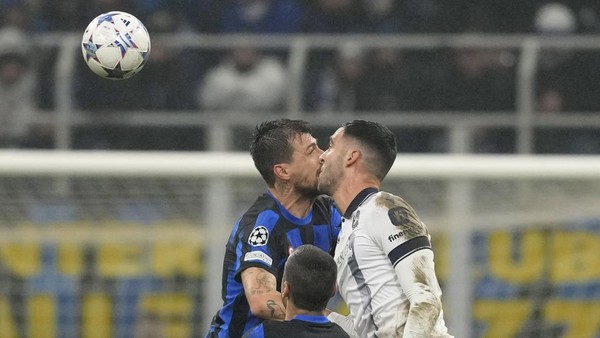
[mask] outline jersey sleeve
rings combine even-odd
[[[427,228],[420,220],[412,207],[399,197],[386,193],[382,193],[375,202],[375,207],[370,209],[374,213],[370,219],[378,223],[369,225],[372,238],[381,246],[394,268],[402,289],[411,304],[408,314],[404,330],[404,337],[425,337],[431,333],[441,310],[441,293],[434,269],[434,257]]]
[[[426,226],[418,217],[414,209],[401,198],[388,193],[383,192],[375,197],[375,208],[370,208],[368,212],[372,213],[369,218],[376,223],[369,226],[369,231],[372,238],[382,249],[388,257],[394,267],[401,261],[415,252],[425,249],[431,249],[430,239]]]
[[[410,303],[410,308],[408,312],[404,329],[404,336],[413,337],[423,337],[434,331],[434,327],[442,311],[441,292],[435,272],[434,263],[434,256],[432,250],[420,250],[401,261],[394,267],[398,276],[400,284]]]
[[[238,257],[238,265],[236,269],[235,278],[239,283],[241,280],[241,272],[250,267],[259,267],[273,273],[276,277],[279,269],[278,263],[284,254],[281,249],[286,246],[281,242],[285,239],[279,234],[279,230],[277,226],[279,215],[271,210],[266,210],[259,213],[254,220],[250,219],[246,221],[245,225],[241,227],[237,235],[237,242],[236,253]]]

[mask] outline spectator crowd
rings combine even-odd
[[[598,34],[600,30],[600,1],[576,0],[556,2],[537,0],[514,1],[509,4],[495,1],[378,0],[0,0],[0,147],[48,147],[48,131],[36,129],[27,122],[33,109],[56,110],[54,73],[57,57],[56,49],[31,47],[26,36],[49,32],[82,32],[92,18],[101,13],[114,10],[130,12],[142,20],[151,34],[169,33],[348,34],[419,34],[472,33],[561,35],[576,34]],[[388,47],[365,48],[359,44],[345,44],[336,48],[311,49],[303,76],[301,109],[312,114],[334,114],[346,112],[411,112],[417,114],[425,111],[514,113],[517,99],[516,86],[520,51],[516,49],[433,49],[413,50]],[[147,67],[132,79],[121,82],[101,80],[82,66],[77,68],[73,87],[73,101],[76,109],[93,112],[116,110],[151,111],[210,111],[277,112],[283,108],[288,92],[287,73],[288,50],[259,49],[248,44],[231,50],[170,48],[154,41]],[[549,50],[541,53],[536,78],[536,111],[545,114],[600,111],[600,54],[600,50]],[[194,128],[159,128],[151,131],[121,127],[87,126],[75,130],[73,148],[171,149],[202,149],[205,145]],[[580,129],[570,131],[540,130],[536,152],[565,152],[600,153],[600,131]],[[441,132],[436,130],[399,130],[400,151],[415,152],[448,151],[441,143]],[[514,131],[497,129],[483,132],[475,152],[515,152]],[[569,144],[559,141],[560,137],[572,140]]]

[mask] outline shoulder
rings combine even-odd
[[[337,206],[332,198],[326,195],[319,195],[315,200],[313,206],[313,211],[318,212],[328,217],[330,222],[335,225],[339,224],[341,221],[341,215]]]
[[[319,196],[315,198],[313,205],[313,209],[320,209],[325,211],[329,213],[333,211],[337,212],[338,209],[333,199],[330,197],[326,195],[319,195]]]
[[[252,205],[248,209],[245,214],[257,214],[265,210],[270,210],[277,211],[278,209],[277,204],[273,197],[266,193],[264,193],[256,198]]]
[[[344,338],[349,337],[345,331],[338,325],[332,322],[322,323],[316,323],[309,321],[293,319],[295,320],[281,321],[276,321],[270,320],[263,322],[264,328],[264,338],[278,337],[276,338],[285,337],[297,337],[299,334],[304,333],[308,336],[324,336],[332,338]]]
[[[405,222],[407,217],[412,216],[418,218],[413,208],[402,198],[396,195],[384,191],[380,191],[367,198],[359,208],[361,210],[361,214],[372,213],[380,213],[387,214],[394,225]]]
[[[263,194],[256,199],[253,203],[244,213],[241,217],[240,220],[241,225],[250,224],[254,224],[257,220],[261,220],[268,219],[272,223],[276,221],[281,214],[281,211],[274,199],[266,194]]]
[[[242,338],[267,338],[265,337],[264,328],[264,323],[261,323],[255,327],[245,332]]]
[[[378,191],[367,198],[362,205],[363,206],[376,207],[388,209],[400,206],[405,207],[410,207],[410,205],[401,197],[388,192],[382,191]]]
[[[282,218],[281,211],[274,200],[265,194],[256,199],[255,201],[239,219],[235,232],[240,239],[245,240],[261,232],[265,235],[268,236],[273,233],[278,233],[280,226],[278,224]]]
[[[332,323],[331,331],[333,331],[331,333],[336,335],[332,335],[332,337],[341,338],[350,338],[350,336],[341,326],[336,323]]]
[[[263,329],[263,336],[261,337],[268,338],[276,338],[293,335],[294,333],[298,332],[296,327],[294,326],[292,322],[288,321],[283,321],[267,320],[262,323]]]
[[[333,205],[335,204],[333,199],[330,196],[326,195],[320,195],[315,198],[315,204]]]
[[[406,234],[408,238],[428,234],[425,225],[419,218],[413,207],[402,198],[396,195],[384,191],[380,191],[367,199],[359,208],[361,219],[368,219],[370,224],[373,221],[379,224],[387,224],[391,227],[399,230]]]

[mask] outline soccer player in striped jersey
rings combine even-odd
[[[267,191],[256,199],[252,206],[243,214],[234,227],[227,243],[223,266],[222,281],[223,306],[213,318],[207,337],[241,337],[243,333],[266,319],[284,320],[285,310],[280,291],[284,265],[292,250],[304,244],[312,244],[333,255],[335,241],[340,228],[341,217],[330,196],[320,196],[317,189],[318,173],[320,166],[319,158],[322,152],[305,121],[282,119],[261,123],[256,127],[250,145],[250,151],[255,165],[267,185]]]
[[[378,123],[360,120],[355,120],[345,124],[331,136],[329,148],[321,155],[322,168],[319,178],[319,190],[333,197],[343,215],[342,228],[335,251],[335,258],[338,269],[338,288],[350,311],[347,318],[333,312],[328,317],[339,324],[354,336],[362,338],[381,337],[389,338],[396,337],[410,338],[417,337],[450,337],[443,319],[440,287],[434,269],[434,257],[427,228],[410,205],[400,197],[380,190],[381,182],[390,170],[397,156],[395,136],[389,129]]]
[[[336,264],[331,255],[312,245],[308,244],[299,247],[292,253],[285,264],[282,289],[282,294],[286,307],[285,321],[266,320],[250,331],[245,332],[244,338],[315,338],[319,337],[336,338],[349,338],[348,334],[338,325],[328,320],[325,314],[327,303],[336,291]]]

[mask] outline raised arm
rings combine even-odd
[[[241,273],[242,282],[247,300],[252,314],[260,318],[267,319],[284,320],[285,316],[285,306],[283,302],[281,294],[276,288],[277,284],[276,277],[270,272],[264,269],[257,267],[249,267]]]

